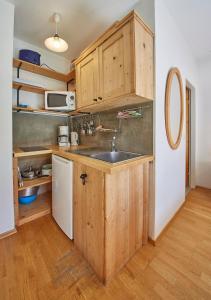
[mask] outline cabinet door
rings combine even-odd
[[[77,108],[78,108],[90,105],[96,102],[97,100],[98,93],[99,89],[98,60],[98,51],[97,49],[90,54],[77,65],[76,66],[76,79],[77,101]]]
[[[132,54],[131,56],[132,49],[131,26],[130,22],[123,27],[114,34],[99,47],[99,56],[100,78],[100,96],[104,100],[116,97],[127,94],[132,92]]]
[[[76,246],[91,265],[99,277],[103,280],[104,270],[104,173],[90,167],[77,163],[75,163],[74,168],[74,241]],[[88,176],[85,179],[85,185],[80,177],[84,174]]]

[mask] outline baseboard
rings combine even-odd
[[[12,235],[16,233],[17,231],[15,227],[14,229],[1,234],[0,235],[0,240]]]
[[[196,185],[195,188],[197,188],[210,191],[211,189],[211,188],[204,187],[202,186]]]
[[[148,242],[154,246],[156,246],[156,241],[149,237],[148,238]]]
[[[169,221],[168,222],[161,231],[157,238],[155,240],[149,237],[148,239],[149,243],[153,245],[154,246],[156,246],[156,244],[160,239],[162,236],[166,231],[174,220],[183,207],[186,203],[187,199],[185,199],[185,200],[180,206]]]

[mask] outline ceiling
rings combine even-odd
[[[52,15],[56,12],[62,15],[62,19],[58,29],[59,35],[68,42],[69,46],[68,51],[60,55],[62,55],[71,60],[76,57],[85,47],[102,33],[115,21],[125,15],[128,11],[132,9],[139,0],[68,0],[7,0],[15,5],[15,22],[14,35],[18,38],[42,48],[45,47],[43,43],[45,39],[55,33],[55,26],[52,20]]]
[[[179,26],[186,40],[189,44],[193,53],[197,59],[204,59],[211,56],[211,0],[165,0],[165,3],[178,26]]]

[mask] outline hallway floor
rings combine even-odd
[[[211,190],[198,188],[190,192],[185,205],[162,236],[155,247],[149,244],[139,251],[111,283],[106,288],[101,284],[86,262],[75,249],[72,242],[61,232],[50,216],[44,217],[20,227],[17,234],[0,241],[0,300],[63,299],[73,300],[78,299],[102,300],[106,299],[119,300],[142,299],[163,299],[167,300],[176,299],[211,299]]]

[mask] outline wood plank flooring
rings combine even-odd
[[[62,233],[49,215],[24,225],[18,229],[18,233],[0,241],[0,300],[28,300],[51,299],[72,300],[79,299],[102,300],[163,299],[167,300],[180,299],[211,299],[211,190],[198,188],[189,193],[186,204],[182,209],[158,242],[156,248],[149,244],[140,250],[110,284],[105,287],[100,283],[92,270],[74,247],[73,243]]]

